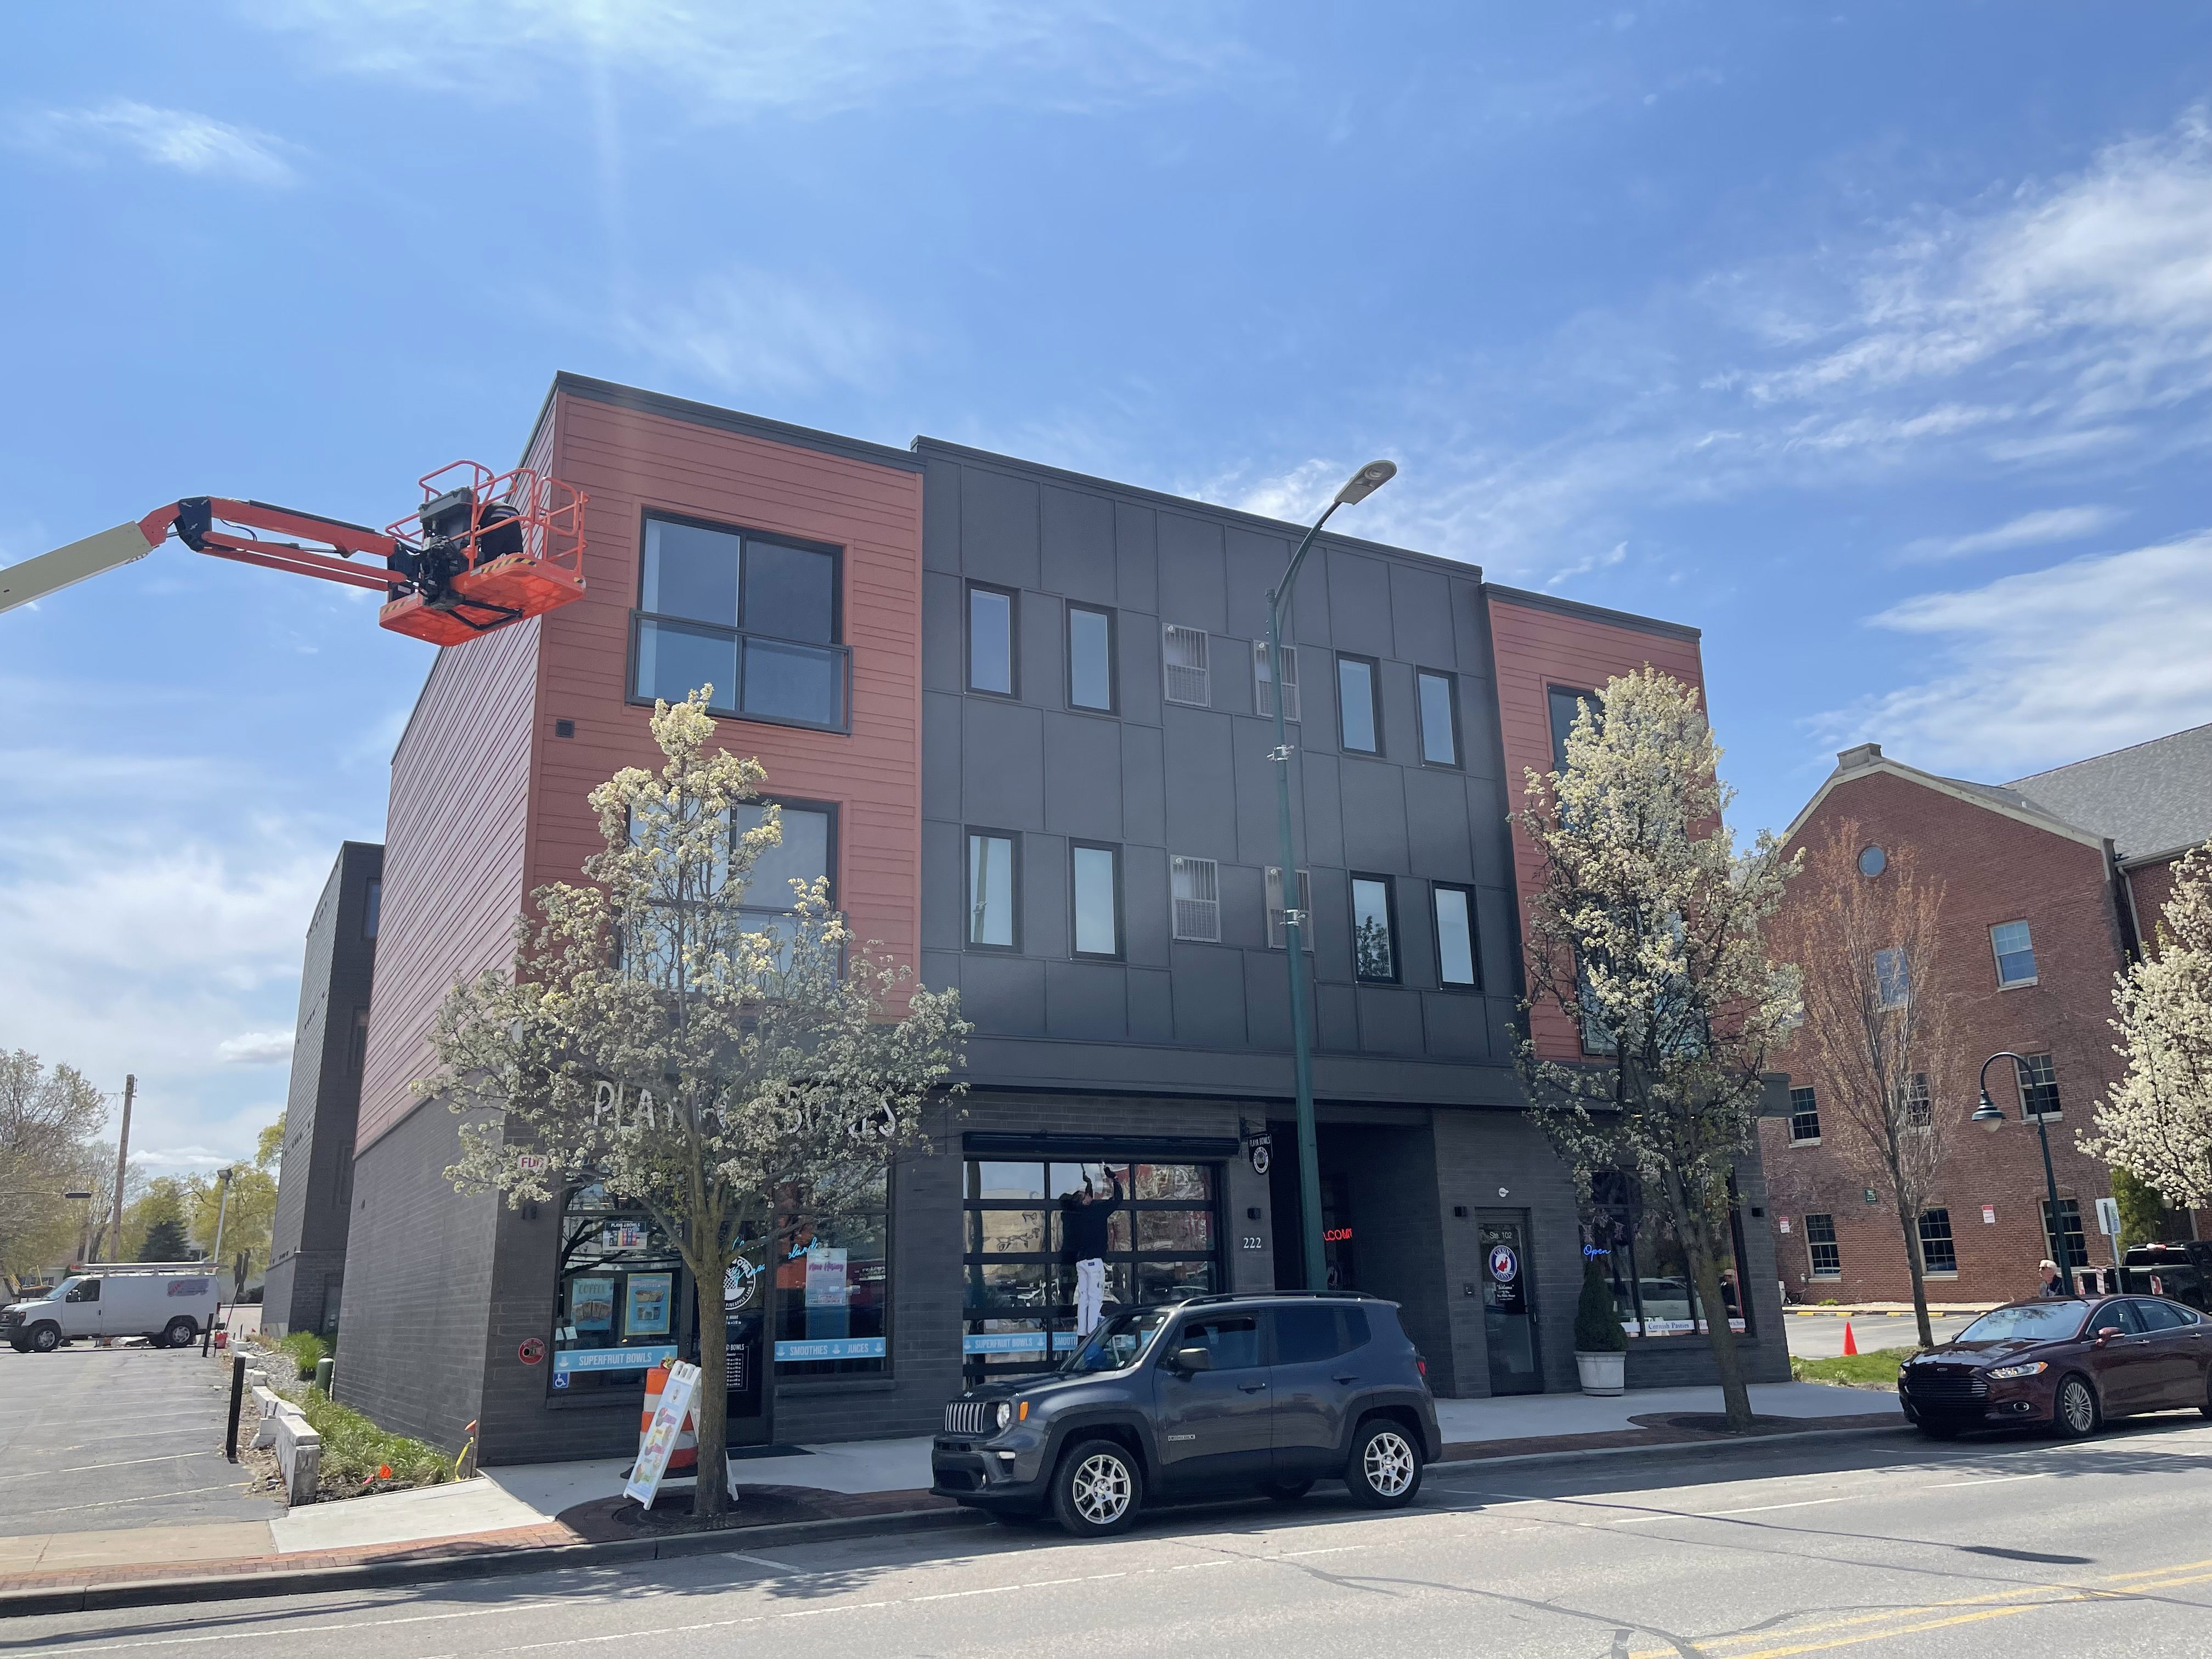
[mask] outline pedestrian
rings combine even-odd
[[[2044,1297],[2066,1297],[2073,1293],[2071,1288],[2054,1261],[2046,1259],[2039,1263],[2039,1267],[2042,1276],[2042,1284],[2039,1294]]]
[[[1074,1261],[1076,1271],[1075,1304],[1078,1338],[1087,1338],[1097,1327],[1104,1288],[1104,1257],[1108,1245],[1110,1214],[1123,1195],[1116,1177],[1102,1167],[1111,1195],[1097,1192],[1087,1173],[1082,1188],[1062,1198],[1063,1231],[1066,1254]]]

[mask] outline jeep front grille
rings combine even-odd
[[[956,1400],[946,1405],[944,1430],[948,1433],[964,1435],[983,1435],[995,1429],[996,1401]]]

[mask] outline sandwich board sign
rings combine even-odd
[[[671,1364],[658,1407],[623,1495],[635,1499],[644,1507],[651,1507],[674,1449],[686,1415],[690,1410],[702,1376],[699,1365],[677,1360]]]

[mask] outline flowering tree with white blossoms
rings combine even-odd
[[[1523,1035],[1519,1060],[1542,1123],[1583,1180],[1609,1168],[1634,1175],[1647,1204],[1671,1224],[1686,1250],[1733,1429],[1753,1421],[1723,1289],[1723,1266],[1733,1262],[1731,1179],[1738,1159],[1753,1143],[1765,1069],[1802,1016],[1797,969],[1771,963],[1764,933],[1798,864],[1764,831],[1748,854],[1738,856],[1723,816],[1734,793],[1717,776],[1720,756],[1693,690],[1649,667],[1609,681],[1595,708],[1585,702],[1567,740],[1564,771],[1527,775],[1527,804],[1518,821],[1544,857],[1542,884],[1528,900],[1528,1014],[1549,1006],[1582,1030],[1585,1058],[1571,1063],[1538,1056],[1532,1029]]]
[[[781,841],[778,810],[761,805],[739,817],[766,776],[758,761],[714,750],[704,687],[680,705],[657,704],[651,727],[666,761],[659,774],[627,768],[591,793],[605,847],[585,862],[591,885],[550,884],[532,895],[538,919],[518,925],[518,970],[489,972],[448,994],[433,1031],[441,1070],[416,1087],[463,1115],[461,1159],[447,1173],[460,1189],[501,1191],[510,1205],[553,1201],[572,1187],[592,1183],[645,1209],[678,1249],[696,1289],[700,1369],[695,1514],[710,1517],[725,1510],[726,1281],[741,1254],[808,1237],[876,1200],[893,1154],[923,1143],[924,1107],[965,1088],[947,1079],[963,1060],[957,993],[906,988],[909,973],[852,940],[821,883],[793,882],[796,914],[768,928],[740,910],[755,863]]]
[[[2123,1040],[2114,1047],[2125,1060],[2125,1070],[2095,1115],[2095,1133],[2079,1140],[2081,1150],[2129,1170],[2177,1206],[2212,1207],[2212,842],[2181,860],[2157,930],[2157,946],[2116,976],[2114,1027]]]

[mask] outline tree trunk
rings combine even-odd
[[[723,1289],[729,1264],[692,1264],[696,1292],[701,1377],[696,1405],[698,1473],[692,1511],[696,1518],[708,1519],[725,1515],[728,1508],[726,1484],[726,1366],[727,1322]]]
[[[1713,1239],[1712,1216],[1700,1211],[1671,1173],[1667,1182],[1674,1199],[1680,1231],[1705,1323],[1729,1430],[1743,1431],[1753,1426],[1753,1416],[1722,1286],[1719,1259]],[[1749,1287],[1739,1285],[1739,1297],[1747,1298]],[[1723,1237],[1728,1232],[1725,1214],[1721,1223]]]
[[[1923,1350],[1935,1346],[1927,1296],[1923,1260],[1917,1233],[1917,1222],[1900,1196],[1897,1212],[1905,1244],[1920,1346]]]

